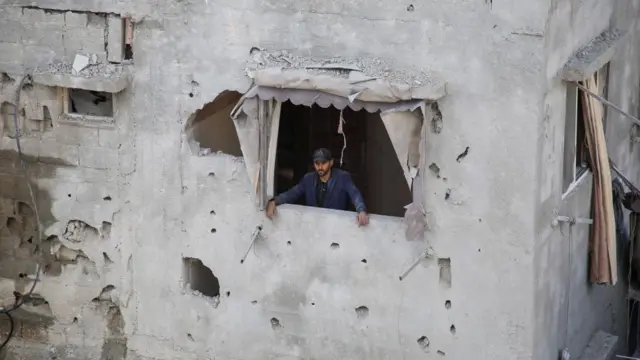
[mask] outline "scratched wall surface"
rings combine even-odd
[[[533,358],[534,259],[537,174],[535,164],[540,148],[532,138],[543,118],[547,47],[549,5],[538,1],[498,1],[466,0],[400,4],[392,1],[320,2],[274,1],[158,1],[0,0],[0,71],[7,73],[0,89],[0,103],[4,103],[2,149],[14,149],[10,119],[20,76],[53,60],[70,61],[76,53],[94,54],[104,62],[113,16],[130,16],[135,24],[130,86],[115,96],[114,126],[72,125],[55,121],[62,110],[59,90],[37,85],[22,92],[20,119],[30,130],[23,142],[47,218],[43,236],[61,274],[45,274],[37,291],[50,310],[39,315],[39,337],[23,329],[10,350],[39,359],[50,355],[71,359],[326,359]],[[428,134],[427,164],[436,164],[441,176],[425,175],[425,198],[431,226],[423,241],[406,242],[402,219],[374,215],[368,228],[357,228],[353,214],[285,205],[275,222],[266,221],[251,199],[252,190],[242,158],[195,149],[186,124],[193,114],[226,90],[245,92],[250,85],[244,65],[253,46],[313,57],[377,57],[394,62],[397,69],[413,66],[432,71],[447,81],[448,95],[439,102],[441,132]],[[2,196],[21,202],[24,188],[14,163],[2,169]],[[397,277],[429,244],[434,247],[435,257],[422,263],[401,283]],[[256,225],[263,224],[263,237],[241,265]],[[15,201],[4,210],[7,218],[21,215]],[[20,246],[20,239],[7,232],[7,237]],[[7,278],[10,285],[19,284],[19,278]]]

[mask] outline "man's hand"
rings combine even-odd
[[[362,211],[357,214],[357,222],[359,227],[362,226],[366,226],[369,222],[369,217],[367,213],[363,211]]]
[[[272,219],[276,214],[276,205],[275,200],[271,199],[273,200],[269,200],[266,207],[266,216],[270,219]]]

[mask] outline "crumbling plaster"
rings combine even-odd
[[[99,272],[100,280],[87,286],[86,297],[54,290],[55,281],[61,281],[69,288],[79,287],[84,280],[69,273],[57,279],[42,279],[55,315],[66,320],[74,313],[88,311],[87,295],[97,296],[108,283],[116,287],[114,303],[122,310],[129,359],[277,359],[316,358],[409,359],[446,357],[457,359],[531,358],[534,353],[534,335],[553,327],[534,321],[534,248],[540,231],[531,213],[543,210],[536,182],[554,177],[535,168],[543,140],[536,145],[530,140],[544,117],[543,94],[556,85],[549,85],[549,39],[559,36],[547,20],[548,4],[538,1],[457,1],[405,4],[382,2],[207,1],[151,2],[16,1],[4,0],[5,5],[25,5],[51,9],[129,14],[136,20],[131,86],[117,97],[116,129],[97,129],[58,125],[46,135],[25,140],[31,154],[45,154],[43,137],[52,136],[55,152],[64,149],[77,166],[56,168],[51,177],[36,180],[52,196],[51,211],[55,220],[46,233],[61,235],[69,220],[80,219],[97,228],[105,220],[113,223],[110,240],[101,247],[115,253],[110,272]],[[250,195],[251,187],[242,160],[223,154],[193,155],[183,132],[188,117],[224,90],[246,91],[251,81],[244,75],[244,62],[252,45],[316,56],[373,56],[395,60],[398,66],[424,66],[446,78],[448,94],[439,104],[444,123],[440,134],[431,134],[427,149],[428,164],[437,164],[443,177],[426,176],[425,187],[431,228],[424,242],[406,242],[401,219],[373,216],[370,228],[358,229],[352,214],[284,206],[277,221],[270,223],[255,208]],[[181,277],[182,256],[199,258],[220,279],[222,297],[219,305],[184,290]],[[92,358],[104,348],[104,313],[97,313],[73,329],[83,335],[65,337],[68,358]],[[437,258],[425,262],[400,283],[397,277],[429,242],[438,257],[451,259],[452,285],[440,284]],[[262,223],[264,237],[242,265],[239,261],[251,241],[251,232]],[[366,305],[369,316],[362,319],[354,309]],[[100,252],[92,245],[85,249],[89,258]],[[553,109],[553,119],[561,119],[559,107]],[[554,55],[558,68],[564,55]],[[13,6],[0,11],[15,15]],[[467,157],[455,160],[467,148]],[[422,351],[428,337],[428,355]],[[56,327],[49,334],[65,333]],[[1,100],[13,98],[10,90]],[[3,138],[3,148],[13,143]],[[557,350],[550,345],[543,354]],[[82,332],[90,326],[96,333]],[[589,30],[579,36],[589,39]]]
[[[536,225],[535,264],[535,342],[534,359],[555,358],[561,349],[567,348],[573,357],[579,356],[593,334],[599,329],[620,336],[620,351],[625,351],[627,318],[626,299],[626,275],[621,269],[617,286],[601,286],[588,284],[588,253],[589,227],[584,225],[551,227],[552,219],[559,214],[572,217],[591,218],[590,211],[592,182],[590,176],[584,179],[573,193],[562,199],[562,176],[563,148],[566,105],[566,87],[559,77],[559,72],[568,58],[592,39],[610,26],[629,30],[630,36],[611,61],[609,71],[608,98],[629,113],[637,116],[640,72],[637,60],[640,50],[639,25],[640,5],[629,1],[615,2],[587,1],[555,1],[552,5],[546,31],[552,35],[545,40],[547,90],[544,102],[545,116],[540,119],[538,169]],[[630,140],[632,121],[608,108],[605,133],[609,155],[630,179],[636,183],[640,180],[637,163],[638,149]]]

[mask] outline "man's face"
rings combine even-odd
[[[328,174],[333,164],[333,160],[328,161],[324,160],[326,161],[315,161],[314,163],[314,167],[317,173],[320,177],[322,177]]]

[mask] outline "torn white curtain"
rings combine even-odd
[[[395,150],[398,159],[402,167],[409,189],[412,185],[413,179],[416,175],[420,157],[419,150],[419,145],[421,137],[421,129],[423,121],[422,116],[418,111],[388,111],[380,114],[382,120]]]
[[[371,113],[389,111],[412,111],[420,107],[422,100],[411,100],[395,102],[372,102],[359,100],[359,97],[352,101],[347,97],[343,97],[316,90],[285,89],[261,86],[254,86],[245,94],[245,98],[253,98],[257,97],[262,100],[275,100],[281,102],[291,101],[295,105],[301,105],[310,107],[316,104],[323,108],[332,106],[339,110],[349,107],[356,112],[363,109]]]

